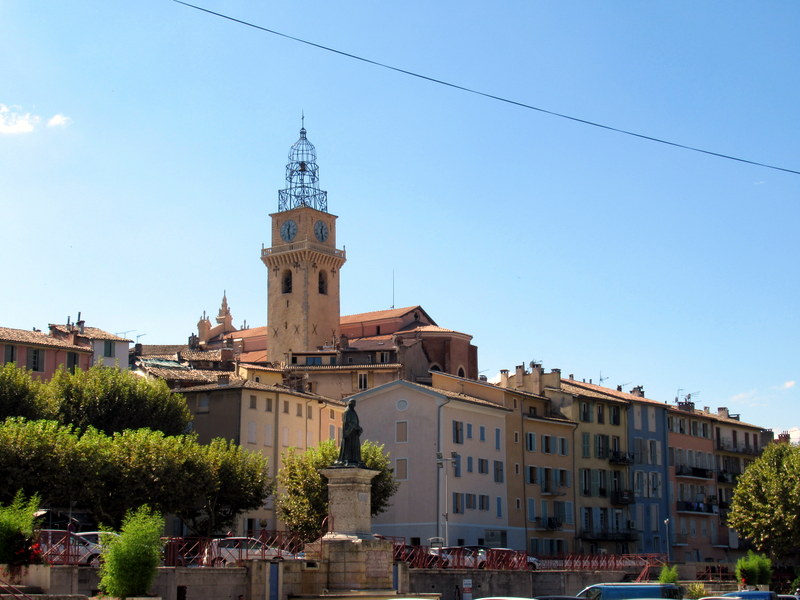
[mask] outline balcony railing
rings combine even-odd
[[[579,537],[588,541],[632,541],[638,539],[638,532],[630,528],[621,528],[617,529],[607,528],[592,528],[581,530]]]
[[[717,482],[723,483],[736,484],[738,478],[741,473],[726,471],[722,471],[717,474]]]
[[[680,477],[687,477],[707,479],[713,479],[714,475],[712,470],[698,467],[692,467],[685,465],[676,465],[675,469],[676,471],[676,475]]]
[[[620,490],[618,491],[613,491],[611,495],[611,500],[612,504],[619,505],[626,505],[633,504],[635,501],[634,493],[633,490]]]
[[[541,495],[557,496],[561,496],[566,494],[564,487],[550,483],[547,483],[541,487]]]
[[[611,464],[622,465],[631,465],[634,461],[634,457],[633,453],[618,451],[615,450],[610,453],[609,457],[609,461]]]
[[[710,503],[706,502],[677,501],[676,508],[678,512],[688,512],[704,514],[713,514],[717,512],[716,507]]]
[[[547,530],[558,530],[562,529],[563,525],[563,521],[559,518],[553,517],[549,517],[546,521],[545,526]]]
[[[730,452],[751,455],[758,455],[760,450],[750,445],[744,445],[734,444],[730,439],[724,438],[716,440],[716,449]]]

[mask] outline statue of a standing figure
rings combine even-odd
[[[355,410],[356,400],[351,398],[347,403],[347,407],[343,414],[343,431],[338,460],[333,464],[337,466],[360,467],[364,467],[361,457],[361,449],[360,436],[363,430],[359,424],[359,419]]]

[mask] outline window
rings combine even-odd
[[[489,509],[489,496],[482,494],[478,496],[478,504],[479,510],[488,511]]]
[[[537,470],[536,466],[528,465],[525,469],[525,482],[529,484],[535,484],[537,481]]]
[[[377,362],[382,364],[389,363],[390,359],[390,353],[388,352],[378,352],[376,356],[377,356],[376,361]]]
[[[303,415],[303,408],[302,404],[298,403],[296,405],[296,416],[298,417],[302,417]]]
[[[479,426],[479,440],[481,441],[485,441],[485,427],[483,426]]]
[[[326,271],[320,270],[318,278],[318,288],[319,294],[327,295],[328,291],[328,286],[327,275]]]
[[[256,428],[257,424],[254,422],[249,422],[248,425],[247,442],[251,444],[256,444]]]
[[[250,395],[249,398],[249,408],[252,409],[256,409],[257,407],[257,397],[254,395]]]
[[[283,272],[282,276],[281,285],[282,293],[287,294],[292,293],[292,271],[288,269]]]
[[[394,475],[397,480],[408,480],[408,458],[397,458],[395,462],[395,471]]]
[[[266,402],[265,411],[268,412],[272,412],[273,410],[273,399],[271,398],[266,398]]]
[[[503,483],[504,479],[504,465],[502,461],[494,461],[493,465],[494,467],[494,481],[498,483]]]
[[[453,443],[460,444],[464,444],[464,423],[460,421],[452,421],[453,429]]]
[[[586,432],[582,432],[582,458],[590,458],[590,433]]]
[[[16,361],[16,346],[11,345],[6,343],[4,353],[4,362],[7,363]]]
[[[608,458],[609,442],[609,435],[595,434],[595,458],[604,459]]]
[[[29,348],[27,354],[27,366],[29,370],[39,372],[44,371],[44,350],[40,349]]]
[[[589,469],[580,469],[581,489],[581,495],[586,496],[591,496],[591,477]]]
[[[525,442],[527,451],[536,452],[536,433],[530,432],[525,433]]]
[[[306,417],[309,421],[313,419],[313,413],[312,408],[310,404],[306,404]]]
[[[359,373],[358,376],[358,388],[359,390],[363,390],[368,389],[368,374],[366,373]]]
[[[66,364],[67,372],[74,373],[78,367],[78,354],[75,352],[67,352],[67,357]]]
[[[289,404],[288,400],[284,400],[283,403],[283,413],[288,414],[289,412]]]
[[[471,510],[476,509],[477,505],[477,498],[476,494],[467,493],[465,497],[466,509]]]
[[[273,444],[274,429],[272,423],[267,423],[269,424],[265,424],[264,431],[264,446],[272,446]]]
[[[621,425],[621,414],[620,407],[616,406],[612,406],[610,409],[610,423],[613,425]]]
[[[569,444],[567,438],[563,437],[558,438],[559,442],[559,454],[566,457],[569,453]]]
[[[596,407],[597,417],[597,423],[601,424],[605,422],[605,418],[604,405],[600,404],[599,403]]]
[[[546,454],[553,454],[553,436],[543,435],[542,438],[542,452]]]
[[[481,474],[488,474],[488,460],[483,458],[479,458],[478,461],[478,473]]]
[[[501,448],[501,429],[496,427],[495,432],[495,446],[496,450],[500,450]]]
[[[461,477],[461,457],[458,453],[453,453],[452,456],[453,468],[455,477]]]
[[[473,471],[473,458],[472,456],[468,456],[466,462],[467,466],[466,468],[468,473],[472,473]]]
[[[502,497],[497,497],[496,500],[496,515],[498,518],[502,518],[503,514],[503,501]]]
[[[536,504],[536,500],[532,498],[528,498],[527,516],[527,520],[531,522],[535,521],[536,510],[535,509]]]
[[[322,358],[319,356],[307,356],[305,361],[307,366],[308,365],[321,365],[322,363]]]
[[[473,437],[473,426],[471,423],[467,423],[466,426],[466,438],[468,439],[472,439]]]
[[[586,402],[580,402],[580,420],[584,422],[591,422],[592,418],[590,405]]]
[[[464,510],[464,494],[462,493],[453,492],[452,496],[453,502],[453,514],[463,514]]]
[[[408,425],[408,421],[396,421],[395,441],[398,443],[404,443],[408,441],[408,431],[407,433]]]

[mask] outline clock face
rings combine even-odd
[[[280,232],[281,238],[285,241],[289,242],[293,240],[297,233],[297,225],[295,221],[291,220],[287,220],[281,225]]]
[[[327,240],[329,232],[328,227],[324,222],[320,220],[315,223],[314,227],[314,231],[316,236],[319,241],[323,242]]]

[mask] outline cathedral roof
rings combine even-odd
[[[395,308],[383,310],[350,315],[344,315],[340,317],[340,324],[344,325],[372,321],[400,318],[414,311],[420,311],[427,319],[430,323],[435,325],[435,323],[420,305],[401,308]]]

